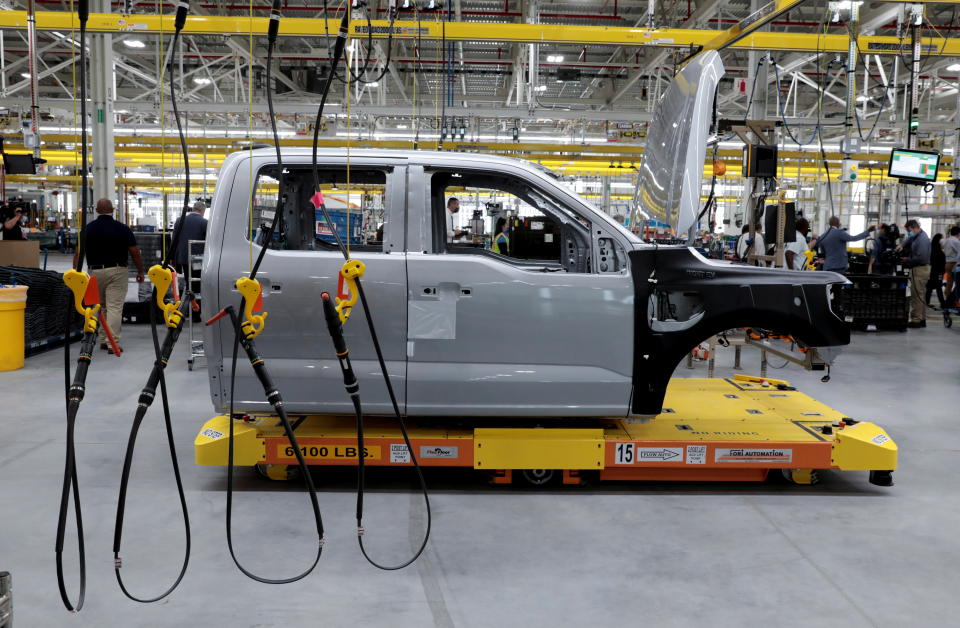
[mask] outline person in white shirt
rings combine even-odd
[[[802,270],[806,267],[807,261],[806,253],[808,249],[807,236],[810,230],[809,222],[804,218],[797,218],[796,225],[797,232],[795,242],[785,243],[785,268],[795,270]]]
[[[742,234],[736,244],[736,255],[739,260],[749,263],[748,255],[765,255],[766,249],[763,235],[759,224],[755,228],[755,236],[752,242],[749,238],[749,225],[744,225],[742,229]],[[756,260],[753,264],[759,266],[766,266],[765,262],[761,260]]]
[[[945,257],[946,293],[948,302],[952,298],[954,286],[954,270],[960,260],[960,227],[954,226],[949,229],[949,236],[943,240],[943,249]]]
[[[452,197],[447,200],[446,225],[447,242],[451,243],[465,235],[464,234],[463,230],[453,228],[453,216],[459,212],[460,205],[458,198]]]

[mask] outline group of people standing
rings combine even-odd
[[[926,309],[934,292],[938,295],[941,307],[953,306],[957,300],[954,296],[954,270],[960,262],[960,227],[952,226],[947,237],[938,233],[931,239],[914,218],[904,224],[906,232],[902,242],[896,225],[871,226],[861,233],[851,234],[842,228],[839,216],[829,218],[827,230],[818,236],[811,236],[809,221],[799,217],[796,222],[797,234],[794,242],[785,243],[785,264],[788,269],[803,270],[809,266],[813,257],[821,257],[823,270],[847,274],[849,268],[848,243],[867,239],[865,247],[869,255],[868,273],[892,274],[897,264],[909,269],[911,297],[910,319],[908,326],[914,328],[926,326]],[[745,225],[742,234],[736,244],[736,256],[746,261],[749,251],[765,252],[764,236],[757,225],[752,240]]]

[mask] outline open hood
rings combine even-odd
[[[676,75],[658,104],[648,131],[635,198],[636,208],[644,218],[657,221],[675,228],[680,235],[687,233],[695,224],[700,208],[701,183],[708,136],[710,129],[715,91],[724,69],[718,53],[712,50],[698,54]]]

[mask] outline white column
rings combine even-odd
[[[115,72],[111,34],[93,34],[89,36],[90,48],[89,62],[91,102],[90,115],[90,125],[92,141],[92,161],[93,193],[92,204],[103,197],[116,201],[116,180],[114,130]],[[109,0],[94,0],[92,10],[101,13],[111,13],[111,6]]]

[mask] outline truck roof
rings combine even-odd
[[[528,161],[511,157],[476,153],[411,149],[351,148],[349,152],[351,159],[375,159],[379,158],[404,159],[418,164],[462,163],[468,161],[473,163],[511,165],[523,168],[533,173],[546,174],[556,177],[556,173],[541,165]],[[284,159],[306,157],[308,162],[312,156],[312,147],[282,147],[282,155]],[[243,154],[255,157],[266,157],[275,158],[275,148],[271,146],[261,148],[240,150],[230,155],[235,158]],[[345,157],[347,153],[345,148],[321,147],[317,149],[318,160],[329,157]],[[295,159],[298,163],[301,159]]]

